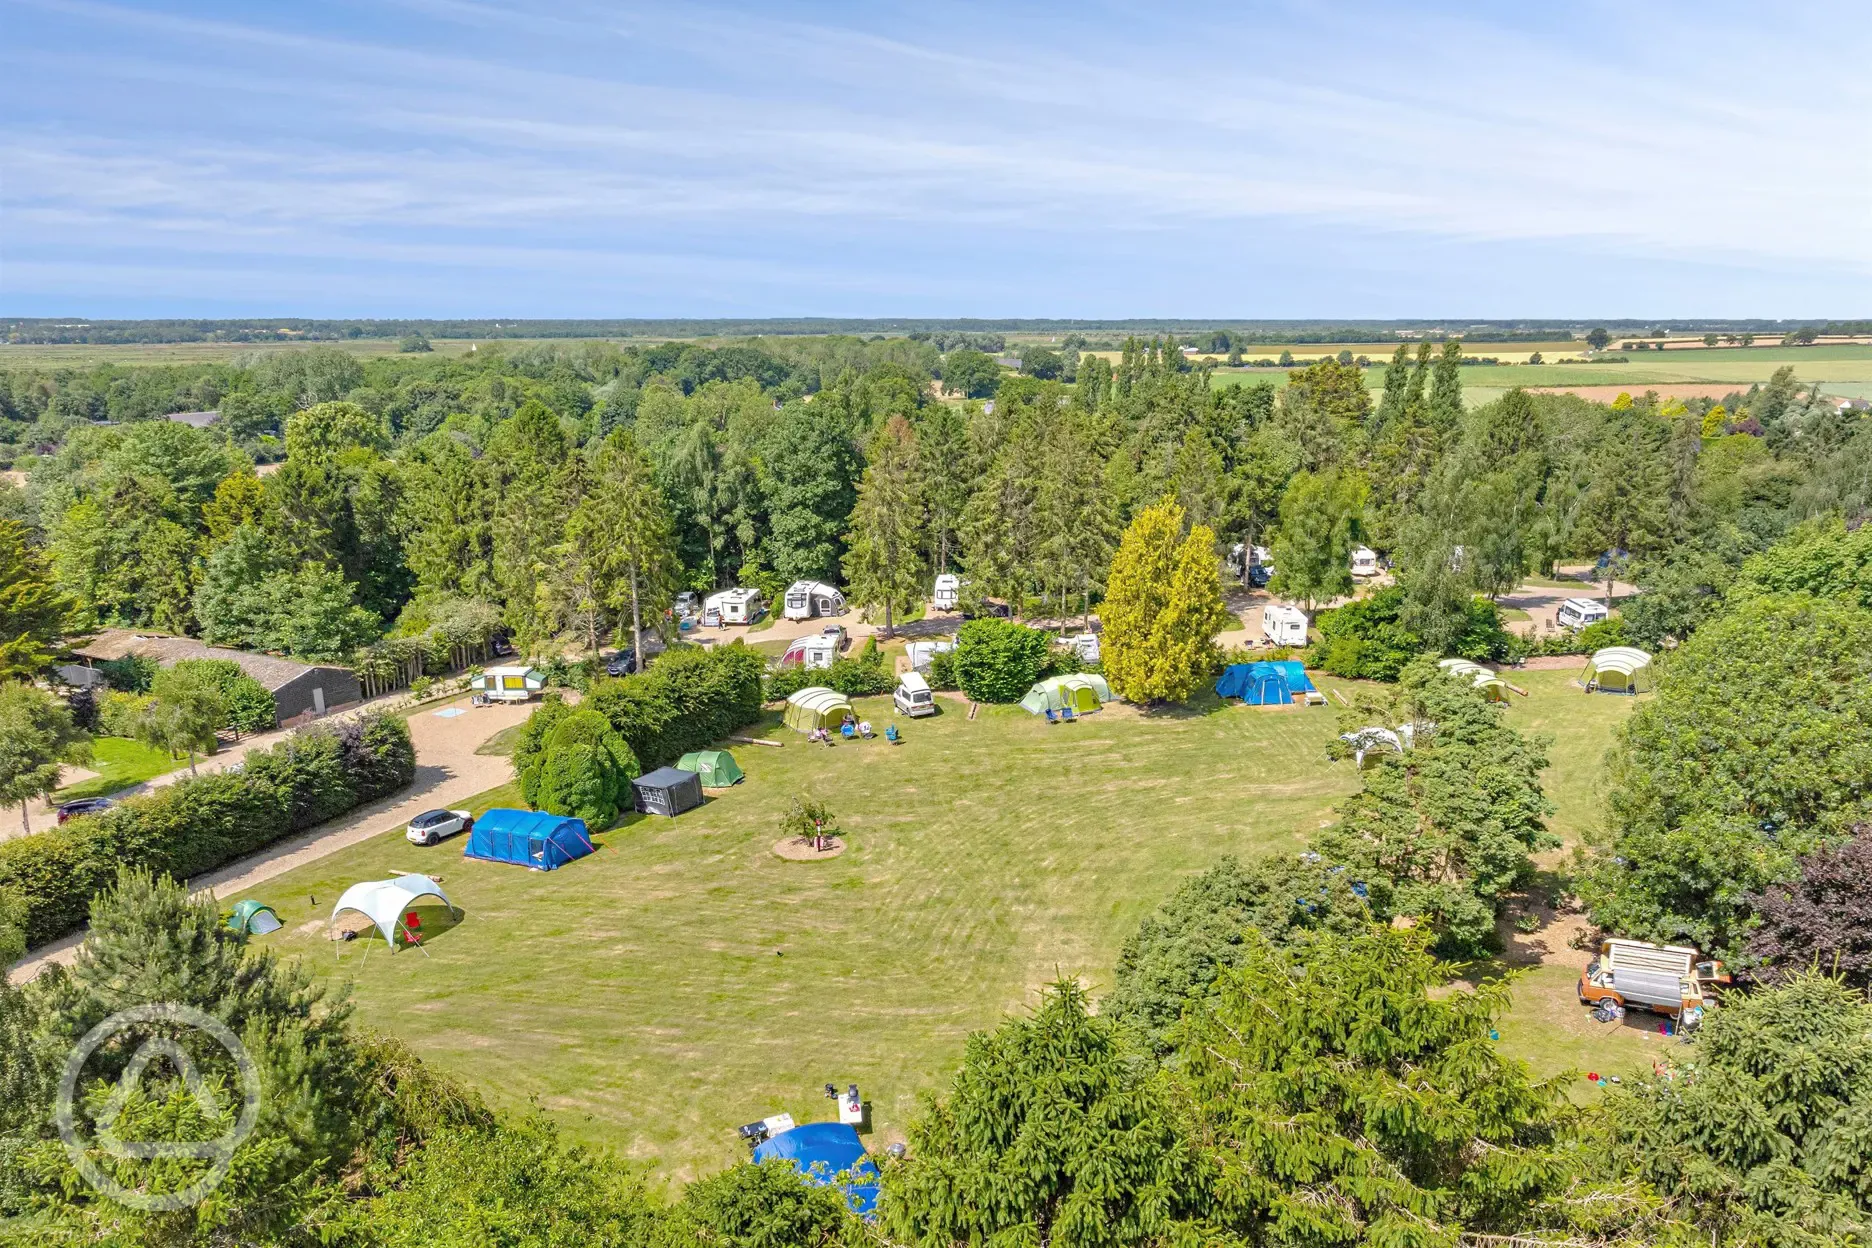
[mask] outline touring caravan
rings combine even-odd
[[[1609,616],[1609,608],[1603,603],[1591,599],[1571,598],[1562,602],[1556,613],[1556,622],[1560,627],[1577,630],[1591,624],[1606,620]]]
[[[1375,577],[1380,571],[1377,553],[1366,546],[1358,546],[1352,550],[1350,558],[1350,571],[1354,577]]]
[[[544,690],[545,676],[536,669],[522,666],[502,666],[487,668],[470,682],[475,702],[526,702]]]
[[[1298,608],[1278,603],[1265,606],[1262,613],[1263,635],[1268,643],[1277,646],[1299,647],[1307,645],[1308,621],[1305,613]]]
[[[836,656],[836,639],[822,634],[803,637],[793,640],[779,662],[782,667],[799,666],[807,670],[825,670],[830,668]]]
[[[736,624],[743,625],[754,623],[761,615],[764,609],[759,589],[747,587],[737,587],[710,594],[704,601],[704,619],[706,624],[712,615],[722,625]]]
[[[822,616],[842,615],[846,609],[846,598],[836,587],[817,581],[796,581],[788,588],[785,595],[783,614],[787,620],[804,620]]]
[[[906,650],[907,659],[912,670],[927,674],[930,669],[934,656],[940,653],[952,652],[956,646],[953,640],[920,640],[907,643]]]
[[[935,609],[941,611],[953,611],[959,605],[961,582],[958,575],[945,573],[939,575],[935,578],[932,602]]]

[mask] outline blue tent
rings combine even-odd
[[[852,1210],[864,1217],[874,1216],[879,1190],[880,1175],[874,1163],[870,1161],[853,1125],[833,1122],[804,1124],[765,1140],[755,1147],[753,1156],[756,1163],[778,1158],[789,1160],[813,1182],[819,1185],[831,1185],[840,1173],[850,1171],[853,1180],[842,1185]]]
[[[1290,705],[1293,694],[1306,692],[1313,689],[1302,662],[1297,660],[1283,660],[1231,665],[1225,669],[1215,688],[1219,697],[1237,698],[1249,705]]]
[[[552,870],[593,852],[594,848],[585,823],[580,819],[540,812],[496,808],[488,811],[474,820],[464,852],[464,857],[527,866],[539,870]]]

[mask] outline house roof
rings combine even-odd
[[[167,414],[165,418],[170,421],[186,424],[196,428],[205,428],[219,419],[219,411],[197,411],[193,412],[179,412]]]
[[[93,660],[112,660],[135,654],[168,666],[183,659],[221,659],[233,661],[270,691],[276,691],[318,666],[285,658],[208,645],[195,639],[123,629],[107,629],[85,644],[74,648],[74,653]]]

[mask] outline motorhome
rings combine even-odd
[[[1628,939],[1607,939],[1596,957],[1579,976],[1577,991],[1580,1003],[1605,1008],[1643,1009],[1695,1023],[1710,1002],[1709,987],[1731,982],[1720,961],[1700,960],[1697,949],[1681,946],[1663,946]]]
[[[1277,646],[1303,646],[1307,644],[1308,621],[1305,613],[1296,607],[1276,603],[1267,605],[1262,611],[1262,623],[1264,638],[1268,643]]]
[[[960,598],[961,581],[958,575],[945,573],[938,575],[935,579],[932,600],[935,609],[941,611],[951,611],[957,608]]]
[[[1609,608],[1603,603],[1592,599],[1570,598],[1561,603],[1556,613],[1556,622],[1560,627],[1577,630],[1591,624],[1606,620],[1610,616]]]
[[[901,674],[892,699],[898,712],[910,717],[917,717],[936,714],[938,709],[933,700],[933,692],[923,676],[914,671]]]
[[[712,614],[716,617],[720,625],[744,625],[753,623],[762,615],[764,608],[759,589],[747,587],[737,587],[710,594],[703,603],[705,625]]]
[[[846,598],[836,587],[817,581],[796,581],[785,592],[783,613],[785,619],[798,621],[824,616],[842,615],[846,609]]]

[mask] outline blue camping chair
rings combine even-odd
[[[1062,722],[1073,722],[1076,718],[1075,713],[1071,707],[1066,707],[1061,710],[1060,714]]]
[[[887,742],[894,744],[898,743],[900,739],[900,735],[896,726],[893,722],[892,724],[887,725],[884,736]]]
[[[840,734],[845,740],[853,740],[856,736],[856,727],[848,721],[841,725]]]
[[[1052,709],[1048,708],[1044,710],[1046,721],[1053,724],[1059,721]]]

